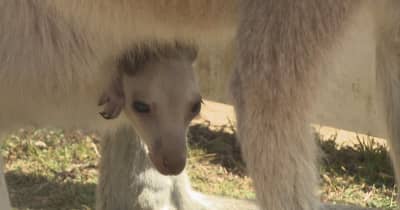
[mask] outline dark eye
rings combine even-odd
[[[134,101],[132,106],[135,111],[139,113],[149,113],[150,111],[150,106],[147,104],[143,102],[139,101]]]
[[[193,106],[191,110],[192,114],[195,115],[199,114],[200,110],[201,110],[202,100],[201,100],[197,102],[193,105]]]

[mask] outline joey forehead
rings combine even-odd
[[[192,63],[189,61],[181,59],[162,59],[146,64],[138,73],[133,76],[128,76],[124,77],[124,88],[127,99],[145,100],[148,103],[160,101],[168,102],[169,101],[176,104],[164,104],[167,105],[179,105],[179,100],[183,99],[187,101],[196,100],[200,94],[199,88],[196,80],[194,71],[192,68]]]
[[[144,65],[143,65],[142,69],[138,70],[137,76],[132,76],[141,79],[158,79],[157,83],[158,82],[170,83],[170,81],[175,81],[179,80],[185,82],[185,81],[190,82],[194,82],[195,78],[194,75],[194,71],[192,65],[192,61],[182,58],[157,58],[159,59],[150,60]]]

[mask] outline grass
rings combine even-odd
[[[8,136],[3,146],[2,154],[5,158],[6,166],[6,178],[8,182],[12,202],[16,209],[82,209],[94,209],[95,199],[94,195],[97,179],[97,170],[99,155],[97,151],[99,139],[96,135],[79,132],[67,132],[60,130],[22,129]],[[394,185],[393,171],[387,153],[386,146],[376,143],[372,138],[365,140],[360,138],[354,146],[338,145],[335,141],[335,136],[323,141],[317,133],[316,138],[324,155],[320,157],[321,165],[319,169],[321,180],[320,196],[322,200],[331,202],[353,204],[369,207],[377,207],[385,209],[396,209],[395,199],[397,190]],[[199,124],[191,127],[189,135],[190,155],[188,170],[194,188],[203,192],[239,198],[253,199],[255,197],[251,181],[246,175],[245,166],[240,156],[240,150],[237,144],[232,127],[228,126],[217,128],[204,124]]]
[[[3,147],[3,155],[5,158],[7,172],[6,176],[13,205],[20,209],[93,209],[93,205],[95,200],[94,193],[97,180],[97,170],[98,154],[94,148],[98,142],[95,136],[85,135],[80,132],[76,132],[66,133],[61,130],[41,130],[29,129],[27,130],[21,130],[14,134],[8,137]]]
[[[356,138],[357,142],[352,146],[342,146],[335,143],[336,136],[327,140],[318,142],[323,152],[323,156],[319,159],[321,160],[320,170],[322,185],[322,191],[321,196],[322,200],[326,201],[359,205],[367,207],[372,207],[386,209],[395,209],[398,207],[395,202],[397,194],[397,190],[394,183],[394,177],[391,163],[386,146],[378,143],[372,138],[364,139]]]

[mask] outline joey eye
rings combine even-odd
[[[201,110],[201,106],[203,102],[201,99],[200,101],[196,102],[192,107],[191,111],[193,115],[195,115],[199,114],[200,110]]]
[[[139,101],[134,101],[132,105],[132,107],[136,112],[141,113],[149,113],[150,111],[150,106],[147,104],[143,102]]]

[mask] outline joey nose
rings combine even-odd
[[[186,138],[174,138],[174,143],[172,143],[172,140],[169,140],[168,144],[165,144],[162,140],[158,141],[151,147],[149,155],[150,159],[155,167],[161,174],[166,175],[177,175],[182,172],[185,167],[186,163],[187,154],[186,143]]]
[[[183,153],[177,154],[169,154],[164,156],[162,161],[163,167],[168,175],[177,175],[182,172],[185,167],[186,163],[186,151],[182,154]]]

